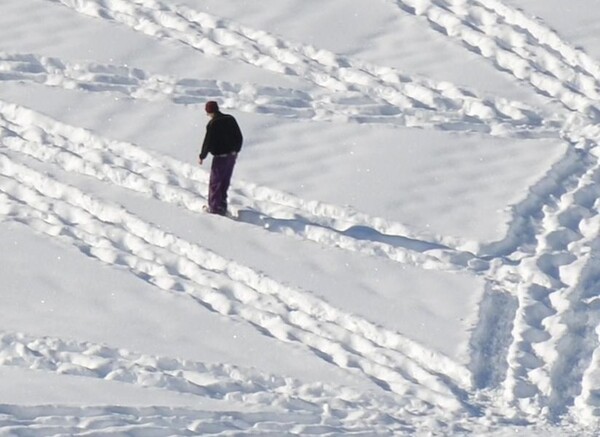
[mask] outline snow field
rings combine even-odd
[[[359,435],[509,435],[516,432],[544,435],[593,435],[598,428],[598,217],[599,64],[589,52],[519,6],[529,1],[389,0],[376,5],[428,32],[422,50],[441,44],[451,52],[466,48],[473,71],[492,73],[485,91],[410,73],[418,62],[400,69],[377,50],[366,59],[369,45],[339,52],[308,42],[266,29],[281,5],[261,18],[252,7],[224,7],[224,16],[214,12],[211,2],[139,0],[31,0],[40,8],[73,24],[66,42],[54,46],[35,34],[0,46],[0,222],[16,250],[2,255],[4,266],[26,266],[24,253],[37,242],[98,264],[98,272],[116,271],[128,278],[128,305],[144,308],[145,294],[151,314],[166,320],[181,317],[156,338],[144,339],[134,326],[101,330],[79,325],[66,338],[66,327],[84,319],[93,307],[115,323],[122,304],[102,302],[46,268],[24,281],[24,272],[2,272],[12,292],[29,294],[39,303],[5,297],[4,326],[0,326],[0,374],[12,376],[35,390],[42,378],[69,392],[80,377],[82,400],[70,403],[46,393],[47,405],[36,404],[30,396],[4,395],[0,401],[0,434],[55,434],[114,433],[170,435],[224,434]],[[234,221],[202,215],[208,173],[194,163],[200,123],[185,127],[207,99],[217,99],[241,120],[248,139],[231,193]],[[80,37],[93,30],[100,35],[118,32],[127,39],[113,61],[107,44]],[[185,330],[183,319],[220,326],[200,340]],[[112,405],[89,394],[97,387],[109,394],[128,393],[128,405]],[[80,293],[72,316],[45,303]],[[8,16],[19,17],[27,8],[14,0],[1,6]],[[362,5],[332,2],[324,13],[349,11]],[[450,61],[445,53],[430,70],[441,76]],[[160,326],[142,311],[130,317],[146,326]],[[164,405],[143,403],[146,392],[159,399],[164,391]],[[370,41],[395,40],[387,27]],[[298,6],[298,16],[313,26],[306,7]],[[77,262],[66,269],[66,276],[77,276]],[[357,45],[363,30],[347,37]],[[191,75],[184,66],[204,64]],[[92,53],[86,60],[77,40]],[[12,28],[18,18],[3,19]],[[54,334],[41,334],[44,325]]]

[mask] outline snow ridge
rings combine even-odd
[[[85,130],[67,126],[33,111],[0,102],[0,125],[9,130],[3,142],[4,147],[42,161],[54,163],[66,171],[76,172],[172,203],[193,212],[201,213],[206,202],[207,177],[203,170],[165,156],[159,156],[130,143],[110,141]],[[473,254],[449,247],[462,243],[453,239],[413,233],[401,224],[369,216],[349,208],[308,201],[272,189],[235,181],[231,196],[231,203],[239,221],[259,226],[267,230],[314,241],[320,244],[387,258],[396,261],[439,270],[453,270],[466,267],[474,258]],[[422,253],[415,250],[418,246],[424,247]],[[481,263],[473,263],[481,270]],[[364,239],[365,234],[371,237]]]
[[[375,83],[355,90],[349,83],[348,90],[321,88],[309,92],[291,89],[258,86],[248,83],[230,83],[222,81],[181,78],[152,74],[138,68],[82,62],[70,63],[58,59],[31,54],[16,54],[0,53],[0,81],[34,82],[48,86],[97,92],[120,93],[130,98],[153,101],[167,99],[178,104],[200,104],[211,99],[222,99],[224,108],[231,107],[237,110],[307,120],[362,122],[428,128],[481,131],[497,136],[554,135],[555,128],[540,126],[540,120],[544,118],[525,104],[498,98],[478,97],[473,90],[461,90],[450,83],[438,84],[418,78],[402,78],[421,82],[419,86],[423,93],[444,93],[442,97],[425,108],[420,104],[404,109],[375,95],[381,84]],[[487,106],[501,108],[512,113],[523,112],[515,120],[508,118],[499,120],[497,116],[489,117]]]
[[[489,132],[503,131],[503,126],[538,126],[541,118],[526,105],[501,99],[473,98],[469,91],[463,90],[450,83],[436,83],[430,80],[408,77],[389,67],[381,67],[354,60],[313,46],[289,42],[267,32],[250,28],[181,6],[175,6],[152,0],[102,2],[95,0],[48,0],[62,4],[84,14],[118,22],[147,35],[176,41],[191,47],[206,55],[246,63],[276,73],[301,77],[319,87],[335,94],[343,93],[339,103],[361,103],[365,99],[375,102],[378,115],[383,121],[397,116],[408,126],[436,125],[448,129],[473,129]],[[360,121],[366,120],[360,113],[353,117]],[[367,117],[366,121],[373,121],[378,117]],[[466,121],[475,119],[478,126]],[[341,110],[342,117],[348,110]],[[350,91],[349,97],[343,96]]]
[[[556,34],[541,24],[525,17],[520,13],[494,0],[485,0],[470,2],[463,0],[456,1],[436,0],[399,0],[395,2],[403,9],[424,17],[435,27],[450,37],[457,39],[472,50],[493,61],[498,68],[511,74],[518,79],[527,82],[540,92],[556,99],[569,109],[586,115],[595,121],[599,121],[600,113],[597,103],[599,97],[598,88],[598,64],[560,40]]]
[[[221,364],[208,364],[170,358],[145,355],[92,343],[81,343],[53,338],[35,338],[19,333],[3,333],[0,337],[0,364],[6,366],[27,368],[86,378],[95,378],[178,393],[204,399],[226,400],[230,402],[244,402],[265,409],[263,413],[249,413],[248,418],[254,416],[258,419],[252,422],[252,427],[274,414],[282,418],[279,432],[294,423],[303,432],[311,434],[315,431],[312,427],[320,424],[343,429],[366,430],[376,427],[383,416],[395,417],[393,427],[403,430],[406,426],[397,414],[398,408],[397,400],[391,397],[387,399],[368,393],[358,393],[343,387],[315,386],[307,385],[293,379],[261,374],[254,370]],[[219,415],[208,411],[190,410],[184,416],[190,416],[186,432],[198,432],[209,426],[216,426]],[[16,421],[28,409],[0,407],[0,423],[9,428],[18,424],[24,427],[25,420]],[[112,407],[103,413],[116,424],[121,424],[125,409]],[[155,416],[139,423],[145,425],[162,426]],[[336,397],[337,402],[332,402],[329,409],[323,410],[320,404]],[[63,416],[66,423],[68,407],[54,413],[55,416]],[[146,415],[140,411],[131,409],[130,416]],[[374,416],[366,411],[379,411]],[[126,420],[126,429],[133,425]],[[80,416],[87,417],[88,413],[83,412]],[[170,418],[175,412],[165,415]],[[248,419],[239,417],[240,422]],[[236,413],[223,412],[228,415]],[[268,408],[274,411],[267,413]]]
[[[398,394],[410,394],[432,404],[442,404],[445,408],[459,409],[462,401],[455,395],[467,390],[470,383],[468,372],[442,355],[432,352],[394,332],[378,327],[359,317],[341,312],[306,292],[281,285],[259,273],[165,232],[125,211],[122,207],[101,202],[73,187],[66,186],[18,163],[5,155],[0,158],[0,191],[4,193],[2,213],[6,220],[18,221],[38,231],[70,242],[82,252],[109,264],[121,265],[137,276],[166,291],[185,292],[201,305],[217,313],[243,320],[281,341],[299,343],[317,352],[333,364],[363,372],[385,389]],[[415,383],[420,386],[417,392],[412,387]]]

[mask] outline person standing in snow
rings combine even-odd
[[[208,101],[205,106],[205,110],[210,119],[208,123],[198,163],[202,165],[209,153],[213,155],[209,184],[208,205],[208,212],[224,216],[227,212],[227,194],[238,153],[240,152],[243,140],[242,134],[236,119],[231,115],[222,113],[216,101]]]

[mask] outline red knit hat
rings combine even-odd
[[[211,114],[215,113],[219,111],[218,103],[215,101],[208,101],[205,106],[205,109],[206,113]]]

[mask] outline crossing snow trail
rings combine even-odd
[[[593,202],[597,195],[597,157],[585,147],[578,147],[563,161],[563,175],[555,180],[547,193],[535,193],[522,204],[541,202],[536,209],[544,213],[544,219],[529,223],[535,214],[528,214],[525,221],[517,215],[515,224],[524,223],[533,230],[532,239],[538,239],[538,253],[518,267],[521,271],[507,283],[520,281],[517,294],[520,305],[514,325],[514,341],[509,354],[509,375],[505,384],[511,399],[527,404],[538,394],[537,407],[530,405],[532,415],[546,412],[553,418],[559,418],[573,402],[574,394],[582,391],[579,382],[588,362],[593,368],[591,356],[598,346],[594,333],[599,321],[592,315],[592,307],[580,302],[592,297],[594,280],[593,273],[585,273],[588,263],[593,264],[596,233],[593,224],[597,211]],[[599,64],[582,51],[571,47],[541,23],[495,0],[453,2],[435,1],[420,2],[396,1],[404,9],[426,18],[449,36],[458,39],[518,78],[527,81],[540,91],[560,101],[569,109],[580,113],[594,121],[598,120],[598,94]],[[567,138],[595,128],[579,124],[576,128],[567,125],[563,134]],[[583,140],[596,147],[599,136],[593,133]],[[520,230],[508,234],[525,235],[522,225]],[[544,355],[552,356],[551,363],[544,363]],[[568,250],[570,245],[576,245],[578,250]],[[574,186],[572,191],[563,187]]]
[[[540,400],[540,408],[549,404],[551,409],[569,405],[565,398],[561,403],[558,398],[567,397],[570,390],[576,390],[578,378],[571,380],[566,376],[575,370],[577,366],[569,368],[559,365],[561,351],[559,346],[564,328],[572,335],[580,330],[573,324],[571,313],[582,297],[577,283],[582,274],[581,270],[586,260],[585,250],[575,250],[575,246],[589,247],[591,235],[581,231],[589,227],[591,214],[579,195],[590,189],[589,179],[558,195],[556,205],[545,205],[544,216],[539,224],[544,234],[538,236],[538,243],[534,254],[521,260],[518,268],[520,283],[516,286],[519,305],[513,335],[515,341],[509,354],[510,369],[506,384],[512,398],[532,398],[532,390],[539,390],[546,396],[553,396],[554,402]],[[586,355],[576,341],[569,341],[571,349],[567,355],[569,360],[577,361],[579,353]],[[588,319],[585,308],[580,308],[577,313],[583,320]],[[598,168],[591,168],[585,175],[596,173]],[[527,380],[534,381],[528,385]]]
[[[293,425],[310,435],[312,426],[322,425],[356,432],[369,430],[381,425],[383,416],[394,417],[393,421],[385,426],[404,430],[407,426],[398,415],[398,400],[391,395],[387,398],[369,393],[360,393],[344,387],[331,387],[325,384],[311,385],[303,384],[299,381],[274,375],[261,374],[255,370],[241,368],[224,364],[208,364],[164,357],[151,356],[91,343],[81,343],[53,338],[30,337],[20,333],[5,333],[0,336],[0,363],[4,366],[42,370],[58,374],[118,382],[193,396],[200,402],[205,398],[250,405],[263,420],[276,422],[275,417],[288,418],[281,422],[279,431]],[[5,426],[32,426],[15,420],[28,409],[4,408],[0,414],[0,422]],[[208,411],[191,410],[187,413],[199,424],[206,428],[208,422],[214,426],[221,417]],[[114,411],[106,410],[105,414],[118,426],[125,426],[118,421],[120,408],[114,407]],[[149,422],[161,427],[158,417],[152,417]],[[198,432],[202,429],[197,426],[189,430]],[[325,404],[329,405],[329,409],[322,409]],[[140,413],[131,411],[133,417]]]
[[[578,149],[573,148],[561,165],[548,179],[553,182],[544,184],[545,196],[534,191],[526,201],[527,207],[517,208],[517,219],[510,234],[520,236],[519,243],[510,251],[503,251],[501,256],[490,261],[491,269],[488,273],[490,306],[483,305],[479,326],[474,337],[472,363],[477,385],[483,388],[503,387],[504,399],[517,415],[522,414],[526,417],[542,416],[558,422],[568,414],[576,399],[582,392],[584,371],[594,374],[592,356],[598,345],[595,330],[598,324],[593,305],[585,303],[596,296],[595,255],[598,228],[596,224],[598,214],[595,200],[600,193],[597,186],[600,164],[594,156],[597,142],[587,138]],[[590,417],[586,411],[592,405],[587,405],[574,414]],[[498,363],[491,372],[487,366],[489,362]],[[591,150],[586,150],[584,144],[594,144]],[[508,363],[502,365],[505,355]]]
[[[341,110],[342,119],[347,112],[342,106],[354,106],[358,92],[358,103],[366,99],[381,107],[376,112],[377,116],[349,114],[351,118],[361,121],[389,120],[389,116],[399,116],[403,125],[418,127],[431,125],[454,130],[466,124],[466,128],[503,133],[505,125],[539,128],[541,117],[525,105],[499,98],[483,99],[471,96],[470,92],[447,82],[438,83],[425,79],[409,77],[391,68],[372,65],[307,45],[292,43],[261,30],[252,29],[187,7],[146,0],[101,2],[97,0],[74,1],[68,0],[47,0],[61,4],[83,14],[117,22],[150,36],[173,40],[191,47],[206,55],[249,64],[265,70],[285,75],[298,76],[335,95],[341,94],[340,104],[331,109]],[[337,116],[326,110],[326,119]],[[343,96],[350,91],[349,99]]]
[[[44,162],[53,163],[66,171],[79,173],[172,203],[195,213],[202,213],[206,203],[207,177],[203,171],[169,157],[151,153],[131,143],[111,141],[85,130],[65,125],[26,108],[0,102],[0,126],[4,128],[2,146]],[[373,256],[385,257],[395,261],[438,270],[453,270],[467,268],[470,262],[474,270],[480,270],[487,264],[469,252],[453,249],[449,245],[461,245],[460,241],[429,235],[414,234],[401,224],[369,216],[349,208],[308,201],[271,189],[235,181],[231,195],[231,203],[240,221],[258,226],[269,231],[311,240],[323,245],[340,248]]]
[[[513,326],[513,341],[508,354],[509,365],[505,386],[508,401],[531,414],[546,414],[555,421],[564,415],[582,391],[582,379],[586,368],[593,366],[592,355],[599,345],[594,331],[598,325],[594,307],[587,302],[595,298],[597,278],[595,269],[598,228],[597,223],[598,212],[596,200],[600,194],[597,183],[600,172],[600,164],[597,158],[597,137],[583,143],[579,162],[580,170],[573,173],[573,177],[564,181],[542,205],[539,218],[530,217],[532,227],[537,229],[534,245],[522,247],[517,251],[520,261],[517,267],[508,267],[506,277],[511,279],[505,284],[514,286],[519,304]],[[585,144],[593,144],[590,150],[586,150]],[[586,415],[585,408],[577,414]]]
[[[469,373],[464,368],[441,355],[428,350],[397,333],[379,327],[357,316],[344,313],[306,292],[282,285],[248,268],[165,232],[125,211],[122,207],[104,203],[72,187],[62,184],[16,162],[5,155],[0,158],[0,189],[4,194],[2,211],[5,219],[22,223],[39,232],[68,241],[83,253],[111,265],[123,266],[142,279],[166,291],[185,292],[202,306],[220,314],[242,320],[281,341],[298,343],[314,351],[335,365],[362,372],[386,390],[422,400],[426,404],[436,405],[454,412],[461,409],[470,385]]]
[[[526,17],[521,13],[495,0],[468,1],[426,0],[393,0],[397,5],[404,10],[416,15],[425,17],[435,29],[459,41],[482,56],[491,60],[502,71],[506,71],[518,79],[528,83],[541,93],[557,100],[570,110],[579,112],[596,121],[600,120],[600,110],[597,103],[599,96],[598,92],[599,64],[580,50],[571,47],[560,39],[557,34],[538,22]]]
[[[358,424],[347,427],[341,426],[334,420],[326,420],[322,422],[316,416],[299,412],[283,412],[203,411],[193,408],[141,407],[142,408],[124,407],[20,406],[0,405],[0,425],[7,435],[22,435],[33,430],[40,435],[58,435],[81,436],[94,434],[151,435],[212,436],[223,435],[224,430],[235,430],[235,435],[254,436],[280,436],[289,433],[311,436],[325,435],[333,429],[357,435],[369,435],[371,428]],[[412,432],[411,428],[406,426],[397,426],[396,432]]]
[[[237,84],[222,81],[179,78],[152,74],[138,68],[82,62],[70,63],[58,59],[31,54],[16,54],[0,53],[0,81],[32,82],[50,86],[94,92],[108,92],[125,95],[131,98],[154,101],[166,98],[177,104],[202,104],[208,100],[221,99],[224,103],[223,108],[233,107],[237,110],[297,119],[327,121],[345,121],[359,123],[374,123],[446,130],[480,131],[503,137],[546,136],[556,136],[555,121],[542,125],[540,121],[549,118],[536,113],[535,109],[525,104],[500,98],[485,98],[475,95],[474,90],[461,90],[450,83],[436,84],[420,79],[423,83],[419,85],[425,92],[434,92],[438,89],[445,89],[444,100],[422,109],[419,105],[401,110],[397,105],[372,96],[379,84],[372,85],[359,90],[340,91],[323,88],[309,92],[291,89],[256,86],[248,83]],[[510,108],[515,111],[521,111],[528,116],[514,120],[480,116],[478,109],[487,106]]]
[[[502,255],[517,261],[516,267],[502,263],[500,287],[516,295],[518,306],[515,310],[504,385],[510,405],[530,417],[540,415],[559,422],[575,404],[582,407],[576,414],[589,420],[594,408],[591,381],[582,380],[584,374],[592,379],[597,367],[593,359],[598,349],[597,329],[599,321],[591,304],[596,296],[597,273],[594,267],[598,230],[596,226],[599,164],[596,150],[599,137],[595,124],[600,115],[597,105],[600,73],[599,64],[580,50],[571,47],[541,23],[495,0],[449,2],[448,1],[395,1],[403,9],[425,18],[447,35],[459,40],[485,57],[493,60],[499,68],[530,84],[539,91],[558,100],[568,109],[582,114],[591,124],[576,118],[575,127],[567,121],[561,134],[573,147],[551,175],[550,180],[540,184],[541,192],[534,192],[516,210],[516,217],[509,235],[529,236],[527,240]],[[511,313],[512,299],[502,299],[502,305]],[[493,355],[503,351],[501,346]],[[489,323],[482,317],[482,323]]]
[[[431,270],[467,273],[485,278],[488,284],[471,339],[471,360],[467,368],[399,334],[330,305],[307,290],[284,284],[159,228],[113,203],[95,197],[26,166],[30,158],[68,172],[87,176],[195,212],[200,212],[207,181],[206,172],[173,159],[60,122],[26,108],[0,101],[0,217],[76,247],[85,255],[124,269],[162,290],[184,294],[201,307],[247,324],[280,341],[297,344],[337,367],[362,373],[386,394],[357,394],[348,389],[321,385],[315,390],[299,382],[224,365],[208,365],[131,353],[106,346],[4,333],[0,338],[0,365],[110,380],[215,399],[248,399],[258,408],[277,407],[283,412],[221,415],[203,410],[147,408],[0,407],[0,426],[15,434],[33,428],[40,432],[67,433],[111,428],[115,432],[175,430],[182,435],[236,429],[243,435],[290,432],[306,434],[392,432],[414,434],[427,415],[438,417],[441,432],[467,432],[482,424],[582,424],[580,436],[597,429],[600,412],[600,320],[598,313],[599,181],[600,64],[536,19],[497,0],[387,0],[400,11],[426,20],[434,30],[493,62],[494,66],[566,108],[560,114],[502,98],[480,96],[474,91],[381,67],[283,38],[183,6],[151,0],[47,0],[86,15],[121,24],[151,37],[184,44],[206,55],[247,64],[272,72],[303,78],[314,87],[312,92],[155,75],[132,67],[71,62],[30,54],[0,54],[0,81],[18,81],[93,92],[109,92],[143,100],[168,100],[176,104],[199,103],[212,98],[223,99],[241,110],[299,119],[373,123],[457,131],[472,130],[514,139],[554,137],[569,143],[567,152],[512,210],[514,214],[506,236],[474,253],[460,249],[464,242],[446,236],[417,233],[398,223],[360,213],[350,208],[311,201],[241,181],[233,187],[231,199],[240,221],[292,237]]]

